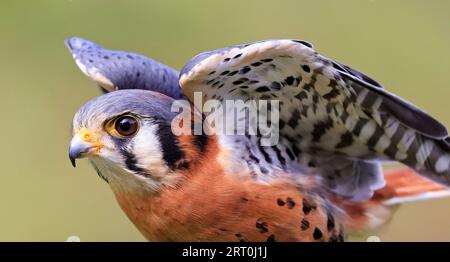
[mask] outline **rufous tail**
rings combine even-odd
[[[336,197],[335,201],[350,217],[347,228],[357,231],[362,230],[375,228],[385,223],[391,216],[397,205],[408,202],[425,200],[450,196],[450,190],[447,188],[422,177],[412,170],[407,168],[400,168],[386,171],[384,175],[386,183],[385,187],[378,189],[369,201],[361,202],[355,202]]]

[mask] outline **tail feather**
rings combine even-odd
[[[346,213],[350,218],[347,227],[351,230],[356,231],[374,228],[380,226],[389,220],[397,204],[423,200],[450,196],[450,190],[447,188],[417,175],[413,170],[402,168],[384,172],[384,177],[386,181],[386,185],[382,188],[376,191],[374,195],[369,201],[361,202],[356,202],[347,200],[337,197],[335,201]]]
[[[413,170],[405,169],[401,169],[399,170],[387,171],[384,176],[386,181],[386,186],[380,190],[376,191],[371,201],[377,201],[385,205],[392,205],[410,202],[430,199],[450,196],[450,191],[448,188],[432,182],[416,174]]]

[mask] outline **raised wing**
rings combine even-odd
[[[226,100],[280,100],[280,118],[272,123],[278,124],[280,140],[276,146],[262,147],[260,137],[243,136],[239,139],[232,135],[229,140],[238,155],[256,169],[260,167],[256,172],[263,177],[271,176],[270,169],[295,170],[305,173],[312,169],[316,173],[320,173],[334,192],[356,199],[367,199],[384,184],[378,160],[398,160],[412,167],[433,180],[447,185],[450,184],[450,155],[444,145],[447,131],[441,123],[411,104],[384,90],[375,80],[349,67],[321,56],[307,42],[295,40],[268,40],[206,52],[198,55],[185,65],[180,76],[180,84],[186,95],[192,100],[195,92],[202,92],[205,99],[217,99],[224,104]]]
[[[162,93],[176,99],[185,98],[178,84],[178,72],[171,68],[154,60],[138,54],[129,52],[105,49],[99,45],[88,40],[76,37],[64,40],[76,63],[83,73],[99,84],[105,93],[121,89],[141,89],[154,91]]]

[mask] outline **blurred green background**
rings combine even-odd
[[[412,102],[450,126],[450,1],[351,0],[335,1],[242,1],[237,0],[217,1],[115,1],[107,0],[97,1],[0,1],[0,68],[1,108],[0,193],[0,241],[65,241],[69,236],[76,235],[83,241],[140,241],[144,240],[119,208],[107,184],[100,180],[86,161],[80,161],[77,169],[72,169],[67,155],[72,116],[84,102],[99,94],[99,89],[78,70],[63,43],[64,38],[75,36],[85,37],[110,48],[130,50],[144,54],[179,69],[190,58],[198,52],[261,39],[276,38],[293,38],[309,40],[322,53],[369,74],[382,83],[391,91]],[[403,205],[388,227],[380,232],[361,235],[363,240],[369,235],[378,235],[382,241],[450,240],[450,198]]]

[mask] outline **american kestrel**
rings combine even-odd
[[[275,40],[261,41],[202,53],[188,62],[181,72],[178,85],[176,71],[151,59],[132,53],[104,49],[95,43],[79,38],[70,38],[66,43],[82,71],[97,82],[107,93],[88,102],[79,109],[73,120],[73,136],[68,154],[74,166],[77,158],[88,157],[100,177],[110,185],[120,206],[143,235],[150,241],[343,241],[344,233],[378,226],[391,216],[389,206],[411,200],[447,196],[450,179],[450,145],[445,127],[422,111],[385,90],[375,80],[349,67],[318,54],[308,42],[295,40]],[[185,125],[213,128],[208,121],[209,113],[202,115],[193,107],[191,122],[173,126],[178,113],[173,111],[173,103],[186,97],[193,103],[196,92],[200,92],[205,104],[209,100],[219,100],[216,110],[231,100],[256,101],[279,100],[279,119],[269,119],[279,130],[278,142],[269,146],[263,145],[264,134],[200,134],[177,132]],[[384,160],[397,160],[417,171],[402,169],[383,173],[379,162]]]

